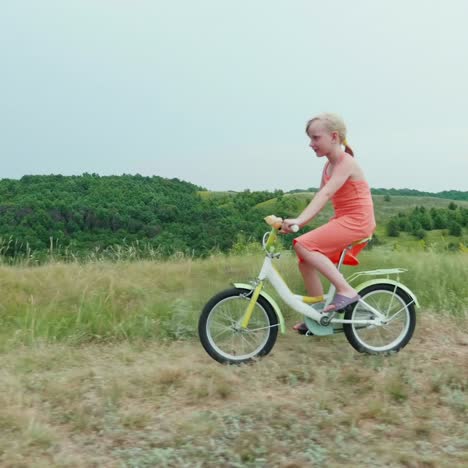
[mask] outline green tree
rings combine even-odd
[[[391,237],[398,237],[400,234],[400,228],[399,223],[396,219],[392,218],[387,225],[387,235]]]
[[[463,231],[461,225],[455,221],[451,221],[449,225],[449,234],[455,236],[461,236]]]

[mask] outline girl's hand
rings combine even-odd
[[[288,234],[294,232],[298,232],[292,230],[292,226],[296,225],[296,226],[300,227],[300,224],[297,218],[294,219],[287,219],[283,220],[283,221],[280,233],[284,234]]]

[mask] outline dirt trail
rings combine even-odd
[[[437,321],[433,315],[420,313],[415,336],[406,348],[392,356],[368,356],[357,353],[341,335],[325,338],[299,336],[290,331],[279,339],[271,354],[251,365],[223,366],[212,360],[197,341],[169,343],[127,343],[73,347],[53,345],[19,349],[2,355],[1,371],[3,391],[0,400],[0,466],[7,466],[265,466],[464,466],[468,465],[468,404],[467,395],[468,365],[468,334],[462,327],[463,323],[452,320]]]

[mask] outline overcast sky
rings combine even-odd
[[[412,188],[427,191],[468,190],[468,2],[464,0],[235,0],[3,0],[0,12],[0,152],[2,160],[1,178],[19,178],[26,174],[141,174],[183,179],[213,190],[286,190],[319,186],[322,163],[309,148],[303,125],[311,117],[325,110],[340,113],[348,125],[348,139],[372,187]]]

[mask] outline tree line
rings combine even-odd
[[[405,188],[401,189],[389,188],[391,189],[381,188],[371,188],[372,195],[395,196],[428,197],[432,197],[451,200],[462,201],[468,201],[468,192],[466,191],[451,190],[438,192],[433,192],[421,191],[414,189]],[[288,193],[311,192],[315,192],[319,190],[318,188],[312,187],[305,189],[298,189],[292,190]]]
[[[423,191],[412,189],[396,189],[372,188],[370,192],[374,195],[403,196],[414,196],[423,197],[427,196],[432,197],[445,199],[462,201],[463,200],[468,200],[468,192],[455,190],[437,192],[435,193]]]
[[[146,177],[139,175],[105,176],[85,173],[79,176],[46,175],[36,176],[25,176],[18,180],[0,179],[0,254],[7,257],[26,255],[32,251],[47,252],[52,246],[70,250],[79,255],[92,251],[104,251],[115,246],[143,244],[165,256],[180,252],[203,257],[214,251],[228,252],[239,238],[257,241],[266,230],[263,218],[267,213],[256,205],[271,199],[276,200],[276,214],[280,216],[290,216],[295,214],[297,201],[285,196],[283,191],[252,191],[217,193],[213,196],[200,196],[205,188],[177,179],[168,179],[156,176]],[[410,215],[402,215],[391,220],[390,235],[397,235],[397,231],[408,230],[412,232],[434,228],[448,228],[457,233],[455,225],[466,226],[467,210],[457,207],[446,212],[432,209],[426,212],[422,206]]]
[[[463,228],[468,226],[468,209],[458,206],[455,202],[450,202],[448,208],[433,208],[427,209],[423,206],[416,207],[412,210],[405,213],[401,212],[390,219],[387,225],[387,234],[392,237],[398,237],[401,231],[410,233],[422,240],[426,235],[426,231],[441,229],[447,230],[449,235],[460,236],[463,234]]]

